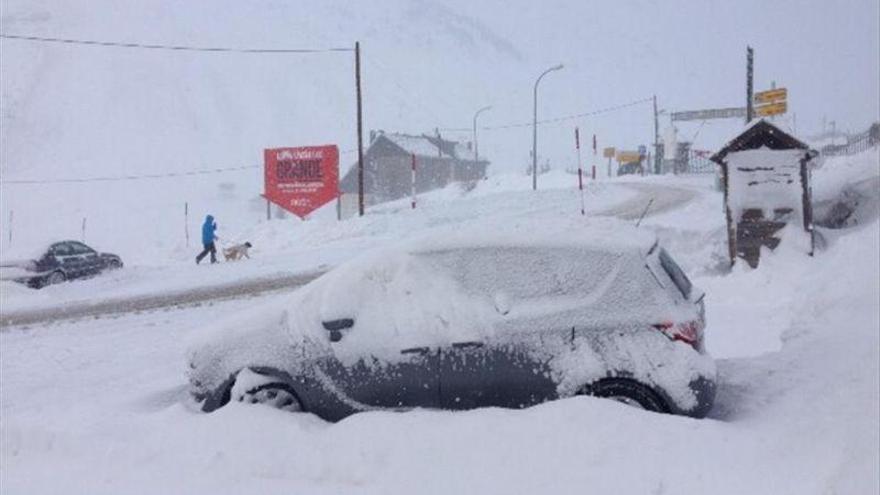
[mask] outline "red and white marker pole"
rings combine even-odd
[[[581,205],[581,214],[585,216],[585,204],[583,188],[583,174],[581,156],[579,140],[579,130],[576,126],[575,131],[575,135],[577,155],[578,175],[578,184],[580,193]]]
[[[416,209],[416,158],[414,152],[411,156],[411,205],[412,209]]]
[[[592,179],[595,180],[596,178],[596,174],[597,152],[597,141],[596,136],[597,135],[593,134],[592,139],[593,156],[592,175]]]

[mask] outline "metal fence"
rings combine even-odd
[[[716,164],[709,159],[712,153],[712,152],[704,150],[700,150],[690,149],[687,154],[687,160],[685,169],[688,174],[705,174],[714,173],[716,169]]]
[[[821,148],[820,152],[822,156],[838,156],[851,155],[863,152],[875,146],[880,145],[880,123],[874,123],[865,131],[847,138],[847,143],[827,145]]]

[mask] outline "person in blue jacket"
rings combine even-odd
[[[209,252],[211,257],[211,263],[216,263],[216,250],[215,243],[216,237],[215,233],[217,226],[213,216],[209,214],[206,217],[202,227],[202,241],[204,249],[196,258],[196,263],[198,264]]]

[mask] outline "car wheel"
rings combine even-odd
[[[626,378],[607,378],[585,387],[583,394],[615,400],[624,404],[653,412],[668,413],[669,408],[664,399],[651,388],[637,381]]]
[[[53,271],[45,280],[45,285],[53,285],[57,284],[62,283],[66,281],[66,277],[64,273],[60,271]]]
[[[122,263],[118,260],[112,259],[114,260],[110,260],[107,264],[107,269],[110,270],[116,270],[122,268]]]
[[[249,369],[245,369],[238,373],[231,392],[231,398],[240,402],[252,404],[263,404],[278,409],[290,412],[298,412],[303,411],[302,405],[296,394],[290,386],[273,377],[258,374]]]

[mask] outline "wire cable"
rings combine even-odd
[[[535,123],[539,125],[548,124],[577,119],[611,112],[634,106],[640,104],[653,101],[653,97],[649,97],[617,105],[607,107],[587,112],[547,119],[539,120]],[[521,123],[480,127],[479,130],[498,130],[527,127],[533,126],[533,122],[523,122]],[[471,131],[471,128],[439,128],[443,131],[454,131],[458,132]]]
[[[6,39],[47,43],[85,45],[106,47],[178,51],[213,52],[264,54],[296,54],[342,52],[354,52],[354,48],[336,47],[313,49],[300,49],[250,48],[214,47],[187,46],[183,45],[148,44],[140,43],[59,38],[8,34],[2,33],[0,38]]]
[[[166,178],[201,175],[237,171],[263,167],[260,165],[252,165],[248,166],[199,170],[161,174],[130,175],[101,177],[79,178],[43,179],[5,180],[0,179],[0,184],[43,184],[66,183],[103,182]]]
[[[250,165],[246,166],[209,169],[195,170],[183,172],[173,172],[161,174],[154,174],[132,175],[99,177],[79,178],[41,179],[4,180],[0,177],[0,184],[4,185],[21,184],[48,184],[71,183],[105,182],[139,180],[146,179],[156,179],[202,175],[231,172],[258,168],[262,168],[264,165]],[[357,149],[340,151],[340,155],[346,155],[356,152]]]

